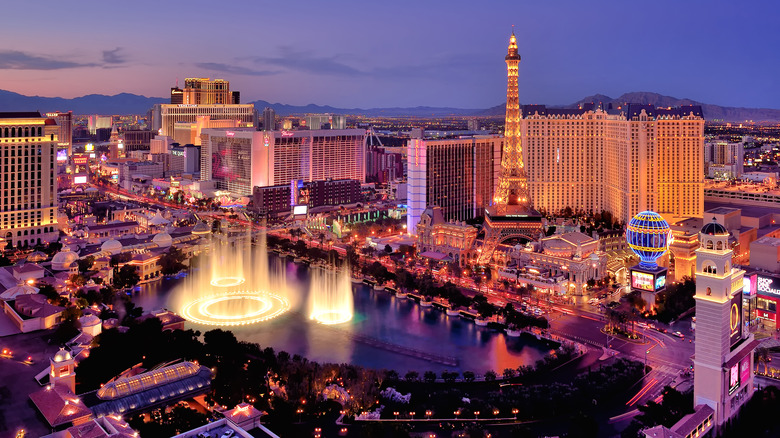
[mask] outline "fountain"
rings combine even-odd
[[[211,236],[210,253],[202,255],[201,268],[196,271],[184,282],[179,300],[182,316],[188,320],[200,324],[222,326],[236,326],[253,324],[275,318],[290,309],[285,273],[278,261],[269,268],[265,234],[260,234],[256,245],[252,245],[251,229],[244,232],[232,232],[223,224],[224,234]]]
[[[349,267],[345,266],[338,272],[325,269],[319,269],[313,270],[311,279],[309,296],[310,308],[310,319],[315,320],[320,323],[330,325],[345,323],[351,320],[353,316],[353,305],[352,284]]]

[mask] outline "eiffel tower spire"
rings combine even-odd
[[[513,29],[505,59],[507,66],[507,94],[505,124],[504,142],[498,186],[495,191],[492,205],[487,210],[484,226],[485,236],[478,258],[478,264],[485,265],[490,263],[494,251],[501,242],[512,239],[536,240],[542,229],[542,217],[532,206],[531,197],[529,193],[527,177],[524,167],[520,127],[520,113],[518,93],[518,66],[521,58],[518,52],[517,40]]]
[[[493,201],[498,214],[506,214],[511,210],[517,210],[517,207],[512,208],[508,206],[523,206],[526,211],[531,207],[531,200],[528,191],[527,177],[524,167],[520,127],[520,113],[518,91],[518,66],[521,58],[518,52],[516,37],[513,31],[509,41],[508,52],[505,58],[507,66],[507,89],[504,142],[499,183]]]

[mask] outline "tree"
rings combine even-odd
[[[59,300],[60,296],[59,294],[53,286],[49,284],[42,284],[39,288],[39,292],[37,293],[44,295],[47,299],[47,300],[51,302],[55,302]]]
[[[388,254],[391,254],[393,251],[392,247],[388,244],[386,244],[384,248],[384,252]]]
[[[423,378],[426,383],[434,383],[437,377],[437,374],[433,371],[426,371]]]
[[[140,277],[138,273],[137,267],[129,264],[124,264],[114,275],[114,286],[121,289],[132,287],[140,282]]]
[[[3,255],[0,255],[0,267],[5,266],[10,266],[13,264],[11,260]]]
[[[507,368],[503,371],[503,375],[504,379],[511,379],[517,376],[517,371],[513,368]]]
[[[475,379],[475,373],[472,371],[464,371],[463,373],[463,377],[466,382],[473,382]]]
[[[419,378],[419,373],[416,371],[410,371],[406,373],[404,377],[407,382],[414,382],[418,380]]]
[[[73,274],[69,277],[69,281],[75,286],[80,287],[85,285],[87,280],[85,277],[79,274]]]
[[[91,255],[84,258],[80,259],[77,260],[78,269],[80,273],[84,273],[90,270],[94,263],[95,257]]]
[[[186,255],[179,249],[173,246],[171,246],[168,251],[160,256],[158,263],[161,268],[161,273],[164,275],[172,275],[177,273],[186,268],[183,262],[186,258]]]
[[[485,372],[484,377],[485,381],[491,382],[496,380],[497,379],[497,375],[495,371],[489,370]]]
[[[764,374],[768,374],[768,363],[770,359],[770,353],[768,348],[762,347],[758,347],[760,348],[756,348],[754,355],[756,356],[754,360],[756,364],[756,372],[758,372],[759,367],[760,363],[764,363]]]

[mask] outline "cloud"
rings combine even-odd
[[[268,64],[293,70],[307,73],[336,75],[341,76],[361,76],[370,74],[366,72],[358,69],[339,61],[340,55],[324,57],[317,57],[308,52],[297,51],[289,46],[283,46],[279,48],[281,55],[274,57],[260,57],[254,58],[254,62],[264,64]]]
[[[444,54],[437,55],[420,64],[408,64],[384,65],[363,69],[354,67],[344,62],[346,55],[316,56],[313,52],[305,51],[299,51],[287,46],[279,47],[280,55],[273,57],[260,57],[252,58],[253,62],[260,64],[268,64],[294,71],[312,74],[353,77],[396,78],[434,78],[441,71],[456,72],[452,74],[472,69],[481,62],[485,62],[484,55]],[[358,60],[354,60],[359,64],[367,64]]]
[[[121,47],[117,47],[112,50],[106,50],[102,51],[102,59],[104,63],[109,64],[120,64],[125,62],[126,60],[123,55],[119,53],[122,49]]]
[[[64,61],[49,57],[36,55],[14,50],[0,50],[0,69],[9,70],[53,70],[99,66],[95,63],[81,63],[70,61]]]
[[[236,65],[220,63],[206,62],[204,63],[196,63],[195,66],[206,70],[208,70],[242,75],[257,76],[266,76],[278,74],[278,71],[264,70],[258,70]]]

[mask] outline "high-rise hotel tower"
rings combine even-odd
[[[701,217],[703,213],[703,177],[704,120],[700,106],[684,106],[677,108],[656,108],[652,105],[627,104],[615,109],[603,109],[591,103],[576,109],[554,109],[539,105],[523,105],[520,127],[531,197],[536,208],[555,214],[568,207],[575,211],[593,212],[610,211],[617,220],[627,223],[637,213],[648,209],[669,217]]]
[[[0,112],[0,154],[2,161],[0,168],[0,184],[2,184],[2,196],[0,200],[0,237],[3,245],[23,247],[55,240],[60,235],[56,225],[57,217],[57,207],[56,192],[57,181],[55,173],[56,163],[55,157],[60,129],[54,119],[41,116],[38,112]]]

